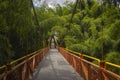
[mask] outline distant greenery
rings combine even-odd
[[[41,7],[36,7],[36,10],[38,19],[40,26],[37,25],[31,4],[29,0],[13,0],[15,1],[3,0],[5,1],[0,1],[0,65],[6,64],[7,62],[11,60],[16,59],[31,52],[39,49],[48,45],[48,39],[49,39],[55,35],[58,37],[57,41],[58,39],[59,46],[65,47],[69,49],[89,55],[97,58],[102,59],[101,52],[102,54],[102,48],[103,46],[104,60],[107,61],[120,65],[120,13],[120,9],[117,4],[117,2],[120,3],[120,1],[118,0],[106,0],[105,2],[101,3],[96,0],[79,0],[76,11],[74,15],[73,20],[71,24],[69,23],[70,21],[71,15],[75,4],[67,2],[66,1],[65,6],[61,6],[58,4],[55,8],[51,8],[46,4],[45,4]],[[57,34],[54,33],[57,32]]]

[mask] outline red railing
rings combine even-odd
[[[93,62],[90,62],[84,59],[82,55],[81,57],[75,55],[72,53],[68,51],[63,48],[58,47],[59,52],[63,55],[66,59],[74,68],[85,80],[120,80],[120,76],[112,72],[107,70],[103,67],[102,66],[104,65],[99,65],[101,66],[91,63]]]
[[[22,62],[15,66],[16,67],[11,68],[9,64],[9,66],[7,66],[8,71],[7,71],[0,75],[0,80],[27,80],[31,78],[33,74],[33,73],[35,70],[35,69],[43,58],[49,49],[50,48],[46,48],[44,49],[43,49],[39,52],[36,53],[30,57],[26,57],[26,59]]]

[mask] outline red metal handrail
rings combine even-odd
[[[59,51],[66,59],[74,68],[85,80],[120,80],[120,76],[112,72],[107,70],[102,66],[100,65],[101,66],[91,63],[93,62],[90,62],[86,60],[82,57],[79,57],[66,50],[63,48],[57,47]]]
[[[9,68],[9,70],[0,75],[0,80],[27,80],[31,78],[35,69],[38,65],[39,63],[43,58],[49,49],[50,48],[44,48],[46,49],[42,49],[39,53],[38,51],[37,54],[32,55],[32,56],[25,59],[24,61],[12,68]]]

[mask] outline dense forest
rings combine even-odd
[[[44,45],[45,37],[47,37],[48,36],[43,37],[43,36],[45,32],[43,33],[42,27],[40,27],[36,21],[36,15],[34,13],[34,9],[32,0],[3,0],[5,1],[0,1],[0,65],[6,64],[7,63],[13,60],[21,57],[29,53],[39,49],[46,45]]]
[[[34,7],[33,4],[32,0],[3,0],[5,1],[0,1],[0,65],[2,65],[8,63],[8,62],[21,57],[36,50],[40,49],[47,46],[48,44],[48,40],[52,37],[57,36],[57,39],[59,46],[63,47],[82,53],[107,61],[120,65],[120,6],[120,1],[118,0],[110,0],[102,1],[102,2],[98,0],[80,0],[76,3],[72,3],[68,1],[65,2],[63,6],[62,6],[58,4],[52,8],[45,4],[40,7]]]

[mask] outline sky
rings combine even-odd
[[[49,7],[54,8],[54,5],[59,4],[62,6],[63,6],[66,1],[73,2],[77,1],[75,0],[32,0],[34,1],[34,5],[37,7],[39,7],[43,5],[44,3],[48,4]],[[120,7],[120,3],[118,3],[119,9]],[[102,0],[99,0],[100,1]],[[97,0],[97,1],[98,1],[98,0]]]
[[[62,4],[63,6],[66,1],[73,2],[77,1],[75,0],[34,0],[34,5],[38,7],[42,6],[44,3],[48,4],[48,6],[52,8],[53,7],[55,6],[53,5],[60,4],[62,7]]]

